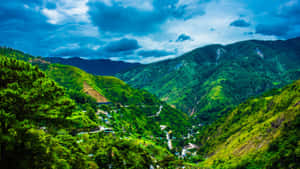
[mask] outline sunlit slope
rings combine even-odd
[[[275,90],[257,98],[249,100],[241,104],[225,117],[203,129],[197,137],[197,144],[201,145],[199,152],[202,156],[206,158],[201,165],[214,168],[295,168],[299,167],[300,137],[300,79],[292,84],[285,87],[279,90]]]
[[[43,58],[39,58],[8,48],[1,48],[1,52],[5,57],[16,58],[14,53],[18,53],[20,59],[28,61],[33,64],[38,66],[45,72],[47,76],[56,81],[60,85],[66,88],[69,95],[73,98],[77,100],[83,109],[87,109],[84,102],[88,99],[84,96],[84,93],[89,94],[86,90],[84,83],[92,92],[91,96],[96,95],[95,100],[100,97],[105,100],[102,101],[112,102],[112,107],[117,106],[118,111],[116,111],[113,121],[114,121],[113,128],[119,132],[124,132],[128,135],[132,134],[144,137],[156,139],[165,138],[165,131],[161,130],[160,125],[167,125],[167,131],[173,131],[172,135],[178,140],[174,142],[174,146],[183,140],[183,135],[187,135],[187,130],[191,125],[189,118],[186,114],[169,106],[147,91],[143,90],[134,89],[118,78],[110,76],[95,76],[73,66],[57,64],[52,64],[43,60]]]
[[[69,97],[69,90],[60,86],[36,66],[32,66],[27,62],[4,56],[0,56],[0,134],[1,156],[0,164],[1,168],[6,169],[16,168],[20,169],[37,168],[56,168],[60,169],[73,168],[83,169],[102,168],[149,168],[149,166],[159,166],[162,168],[174,168],[182,163],[173,156],[163,145],[159,146],[158,143],[144,138],[136,138],[134,134],[130,134],[126,137],[122,136],[116,131],[112,134],[99,131],[91,133],[88,132],[91,127],[97,127],[103,124],[100,119],[94,118],[95,112],[86,109],[91,102],[85,102],[85,106],[83,107]],[[82,99],[87,97],[77,96]]]
[[[72,89],[77,90],[84,91],[84,84],[86,84],[92,88],[109,101],[118,104],[131,112],[131,115],[123,118],[123,120],[127,118],[127,122],[133,124],[140,120],[139,124],[135,124],[138,126],[144,126],[150,130],[147,125],[155,126],[155,131],[160,132],[159,125],[167,125],[171,129],[180,133],[182,133],[177,136],[182,136],[182,134],[186,132],[190,125],[188,116],[184,113],[172,108],[165,103],[156,98],[155,96],[145,91],[132,88],[125,83],[119,79],[114,77],[108,76],[94,76],[85,72],[78,68],[72,66],[56,64],[51,64],[45,70],[46,74],[60,84],[68,89]],[[161,112],[158,117],[154,117],[159,110],[161,105],[163,107]],[[134,118],[139,117],[139,120]]]

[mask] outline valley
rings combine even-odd
[[[299,56],[300,52],[300,39],[297,38],[284,41],[262,41],[252,40],[239,42],[225,46],[221,45],[210,45],[196,49],[176,58],[150,64],[144,65],[116,75],[118,77],[134,87],[144,89],[154,94],[171,105],[191,116],[195,125],[202,124],[208,124],[221,117],[236,106],[251,97],[255,97],[265,92],[275,88],[279,88],[300,78],[299,66],[300,64]]]
[[[158,0],[11,0],[1,1],[0,14],[0,169],[300,169],[300,0]]]
[[[13,165],[13,168],[54,166],[58,168],[128,168],[174,168],[182,167],[191,168],[296,168],[300,165],[298,161],[299,140],[300,86],[299,80],[300,76],[298,38],[285,41],[246,41],[226,46],[214,45],[200,48],[177,58],[151,64],[139,66],[123,73],[118,73],[117,77],[94,75],[73,66],[53,63],[42,57],[36,57],[10,48],[0,47],[1,79],[1,152],[6,155],[1,164],[7,167],[11,165],[10,161],[18,159],[21,163]],[[27,163],[32,160],[17,152],[21,151],[30,153],[37,163]],[[281,51],[277,48],[273,51],[273,46],[284,46]],[[45,159],[51,159],[51,163],[45,163]],[[241,54],[242,49],[248,54]],[[120,79],[127,81],[129,85]],[[33,147],[26,144],[33,144]]]

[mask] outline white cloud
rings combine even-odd
[[[42,13],[46,16],[48,17],[48,22],[52,24],[56,24],[60,22],[64,19],[64,15],[63,15],[56,10],[50,10],[46,8],[44,8],[43,10],[42,8]]]
[[[48,22],[52,24],[58,24],[73,23],[77,23],[81,22],[90,23],[90,21],[87,13],[89,8],[88,8],[87,4],[88,0],[60,0],[56,2],[56,8],[54,9],[47,9],[46,7],[42,9],[42,13],[49,18]]]

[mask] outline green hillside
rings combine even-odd
[[[184,113],[169,106],[147,91],[135,89],[129,86],[119,79],[109,76],[94,76],[78,68],[68,65],[52,64],[43,60],[43,58],[37,58],[21,52],[6,48],[2,48],[2,54],[8,57],[16,58],[14,53],[18,53],[18,57],[40,67],[50,79],[52,79],[65,88],[66,88],[66,94],[76,101],[76,105],[81,111],[86,111],[89,117],[97,122],[97,118],[102,118],[101,125],[112,128],[117,133],[123,136],[133,136],[137,138],[143,138],[155,141],[156,143],[166,147],[167,145],[166,132],[172,131],[172,137],[174,138],[172,141],[174,149],[172,151],[180,150],[184,143],[183,135],[187,135],[188,129],[192,126],[188,116]],[[84,83],[94,90],[92,91],[106,100],[113,103],[108,105],[104,105],[99,108],[95,100],[85,93]],[[87,127],[91,129],[96,128],[95,124],[89,123],[88,119],[82,120],[79,112],[78,116],[73,118],[82,124],[78,125],[83,129]],[[109,112],[108,117],[99,112],[101,112]],[[162,130],[161,125],[166,126],[166,129]]]
[[[300,78],[300,38],[283,41],[255,41],[257,40],[246,41],[224,46],[220,45],[211,45],[196,49],[177,58],[160,62],[144,65],[116,76],[133,86],[137,88],[142,88],[156,95],[163,100],[190,115],[193,116],[195,123],[210,123],[232,108],[250,97],[256,96],[270,89],[281,87],[299,78]]]
[[[164,69],[183,57],[189,66],[179,65],[175,68],[183,74],[185,80],[191,79],[194,85],[202,80],[201,86],[185,88],[186,94],[179,97],[183,106],[186,97],[192,92],[193,97],[201,99],[191,111],[195,121],[189,119],[187,114],[173,108],[145,90],[137,89],[131,87],[118,78],[109,76],[94,76],[76,67],[58,64],[52,64],[44,60],[9,48],[1,48],[0,59],[0,140],[1,152],[0,165],[4,168],[153,168],[175,168],[184,166],[188,168],[243,168],[247,169],[266,168],[296,168],[300,165],[298,161],[300,149],[299,117],[300,109],[300,80],[279,89],[268,90],[275,87],[280,87],[299,77],[298,53],[291,49],[297,48],[298,39],[293,40],[270,42],[248,41],[222,47],[231,53],[235,50],[244,50],[248,53],[257,48],[252,45],[259,45],[260,50],[271,54],[274,49],[266,48],[273,45],[282,47],[282,54],[278,51],[272,54],[286,58],[276,64],[272,64],[274,58],[266,55],[257,57],[258,53],[248,56],[224,55],[224,60],[220,59],[214,66],[208,55],[221,47],[217,45],[202,48],[176,59],[152,64],[144,67],[146,72],[158,65]],[[164,82],[171,86],[177,84],[176,92],[182,91],[179,86],[186,86],[180,75],[171,73],[178,82],[172,80]],[[202,65],[194,61],[205,54],[204,61]],[[187,148],[188,142],[200,146],[192,149]],[[200,125],[192,127],[192,123],[196,124],[215,121],[208,125]],[[200,78],[195,80],[191,78],[191,74]],[[196,97],[198,93],[204,92],[202,97]],[[167,101],[172,97],[162,98]],[[169,87],[162,85],[162,89]],[[181,154],[184,158],[178,159]],[[189,67],[192,62],[194,67]]]
[[[300,149],[300,79],[292,84],[285,87],[279,90],[275,90],[267,93],[257,98],[249,100],[241,104],[226,116],[214,123],[203,128],[197,138],[196,144],[201,145],[198,153],[202,156],[204,161],[200,163],[202,167],[221,168],[243,168],[247,169],[258,168],[275,168],[279,169],[294,168],[298,168],[300,165],[299,161]]]
[[[21,51],[6,47],[0,47],[0,56],[5,57],[12,57],[16,59],[27,61],[31,60],[33,57],[34,59],[34,57]]]
[[[88,111],[83,111],[86,107],[78,106],[69,96],[64,88],[60,86],[35,66],[32,66],[27,62],[16,60],[12,58],[0,56],[0,131],[0,144],[1,148],[0,161],[1,168],[7,169],[16,168],[55,168],[59,169],[78,168],[78,169],[89,168],[93,169],[100,168],[148,168],[151,166],[159,166],[163,168],[171,168],[182,165],[180,161],[166,149],[158,145],[153,141],[142,138],[137,138],[133,136],[123,137],[117,133],[113,134],[102,132],[89,132],[89,129],[94,126],[102,125],[101,120],[91,118]],[[92,102],[85,102],[86,106],[92,106]]]
[[[94,76],[85,72],[82,70],[75,67],[64,65],[52,64],[45,70],[46,74],[60,84],[68,89],[73,90],[82,91],[84,82],[93,88],[109,100],[119,106],[121,112],[116,114],[117,118],[116,123],[114,127],[120,130],[126,126],[127,126],[126,131],[140,134],[148,137],[154,134],[157,136],[162,134],[160,127],[160,125],[167,125],[170,130],[174,130],[174,133],[178,138],[187,133],[187,130],[190,126],[189,119],[187,115],[177,110],[172,108],[152,95],[148,92],[141,90],[133,89],[122,81],[114,77],[106,76]],[[155,115],[159,110],[161,105],[163,107],[160,114],[158,117],[149,117]]]

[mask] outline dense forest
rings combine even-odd
[[[1,100],[0,104],[1,120],[0,140],[1,146],[1,166],[4,168],[107,168],[148,168],[156,165],[167,167],[181,165],[181,162],[165,148],[164,144],[161,146],[154,144],[153,141],[131,135],[122,138],[119,133],[93,132],[95,127],[102,124],[101,118],[95,118],[96,115],[94,111],[89,112],[88,109],[93,109],[95,100],[87,96],[80,97],[79,95],[72,99],[72,92],[60,86],[50,78],[36,66],[32,66],[28,63],[11,58],[0,56],[1,70]],[[81,104],[76,104],[76,102],[81,102]]]
[[[35,57],[10,48],[0,48],[0,73],[1,77],[0,90],[0,125],[1,167],[6,168],[176,168],[180,167],[193,168],[248,168],[296,168],[300,165],[298,161],[299,151],[300,80],[283,87],[267,91],[255,97],[250,97],[244,102],[229,110],[214,122],[208,125],[195,125],[188,115],[170,106],[145,90],[132,88],[120,79],[110,76],[95,76],[73,66],[51,63],[40,57]]]
[[[92,0],[0,0],[0,169],[300,169],[300,0]]]

